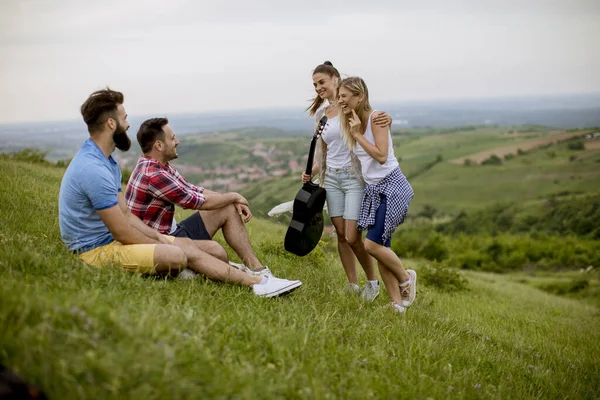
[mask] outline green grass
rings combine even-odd
[[[305,285],[288,297],[273,300],[255,298],[247,289],[198,279],[191,281],[146,278],[111,268],[99,269],[85,266],[63,248],[59,238],[56,201],[62,169],[8,160],[0,164],[3,183],[0,187],[0,303],[0,361],[45,390],[51,399],[197,399],[240,399],[493,398],[597,398],[600,394],[600,331],[600,308],[586,302],[551,294],[518,280],[526,277],[469,272],[460,273],[468,282],[466,291],[448,292],[421,283],[416,304],[403,316],[381,307],[389,301],[385,293],[372,305],[343,295],[344,277],[332,241],[325,241],[305,259],[286,254],[281,245],[286,226],[255,218],[247,225],[258,256],[279,275],[301,279]],[[407,261],[407,266],[425,270],[425,263]]]
[[[456,215],[461,211],[474,211],[497,203],[512,202],[538,204],[541,200],[558,193],[598,193],[598,183],[600,179],[600,152],[586,154],[585,158],[570,161],[570,156],[583,154],[569,149],[567,143],[556,144],[549,147],[536,149],[495,166],[468,166],[452,164],[446,161],[483,150],[513,144],[545,135],[545,133],[536,133],[525,135],[506,134],[499,128],[487,129],[424,137],[394,136],[395,154],[401,159],[400,165],[415,190],[415,195],[409,216],[416,216],[427,204],[444,214]],[[241,193],[246,196],[258,215],[265,215],[270,208],[283,202],[293,200],[300,187],[299,173],[278,178],[270,179],[244,189]],[[434,162],[439,155],[444,160],[425,170],[425,166]]]
[[[544,149],[536,149],[523,156],[519,156],[498,166],[468,166],[445,163],[439,164],[426,173],[419,176],[411,182],[416,194],[411,207],[415,210],[421,209],[427,203],[447,213],[456,213],[462,210],[472,210],[500,202],[520,202],[539,199],[557,193],[566,191],[577,193],[597,193],[600,179],[600,170],[596,161],[599,157],[591,157],[573,162],[569,161],[568,153],[565,149],[567,144],[560,144]],[[557,152],[555,157],[548,157],[549,150]]]

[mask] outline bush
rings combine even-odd
[[[122,184],[128,184],[128,182],[132,173],[132,171],[128,169],[124,168],[120,171],[122,172]]]
[[[430,265],[426,265],[419,269],[419,279],[427,286],[429,286],[445,292],[455,292],[468,290],[468,280],[462,276],[459,272],[453,269],[441,266],[440,264],[435,263]]]
[[[487,159],[485,160],[480,164],[485,165],[500,165],[503,163],[501,158],[500,158],[494,154]]]
[[[435,215],[437,213],[437,209],[430,205],[426,204],[423,208],[417,215],[418,216],[430,219],[432,219]]]
[[[419,255],[424,258],[431,261],[442,261],[448,258],[448,250],[445,244],[445,238],[439,234],[435,233],[430,235],[428,239],[419,250]]]
[[[17,152],[6,153],[0,154],[1,159],[4,159],[29,162],[39,164],[50,164],[45,158],[48,153],[34,148],[26,148]]]
[[[568,149],[573,150],[580,151],[578,150],[583,150],[585,149],[585,145],[583,141],[581,140],[576,140],[578,141],[573,141],[568,143]]]
[[[582,277],[570,281],[564,282],[555,282],[539,285],[537,287],[547,292],[554,294],[561,295],[565,295],[574,294],[586,289],[589,285],[588,279]]]

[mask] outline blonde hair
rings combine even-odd
[[[339,83],[338,90],[338,96],[339,94],[339,88],[344,87],[355,96],[364,95],[364,99],[359,102],[354,110],[358,114],[359,118],[363,115],[363,113],[372,109],[369,102],[368,89],[364,80],[359,77],[349,77],[344,79]],[[342,134],[344,141],[351,151],[353,150],[357,142],[350,132],[350,123],[349,121],[351,113],[347,114],[340,112],[339,117]],[[365,121],[360,120],[362,124],[365,125]]]

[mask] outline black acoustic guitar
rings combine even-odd
[[[299,256],[304,256],[310,253],[317,245],[321,237],[323,230],[323,209],[326,198],[326,190],[313,182],[309,181],[303,185],[295,197],[293,205],[293,215],[285,237],[284,244],[285,250]],[[311,140],[306,172],[307,175],[311,175],[316,143],[322,133],[327,121],[327,117],[323,116],[319,122]]]

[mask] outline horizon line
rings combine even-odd
[[[421,98],[415,99],[382,100],[379,104],[396,104],[442,102],[442,103],[453,102],[501,100],[533,99],[569,97],[572,96],[600,96],[600,91],[592,91],[588,92],[569,92],[545,94],[529,94],[494,96],[454,97]],[[222,109],[215,109],[207,111],[192,111],[164,113],[164,115],[179,116],[202,115],[225,113],[237,113],[261,111],[272,110],[291,110],[296,109],[296,106],[290,105],[278,107],[268,106],[261,108],[244,108]],[[31,124],[56,123],[73,123],[81,120],[78,118],[67,119],[61,118],[59,119],[31,120],[24,120],[5,122],[0,121],[0,126],[13,126]],[[141,118],[159,114],[154,112],[133,114],[128,117]]]

